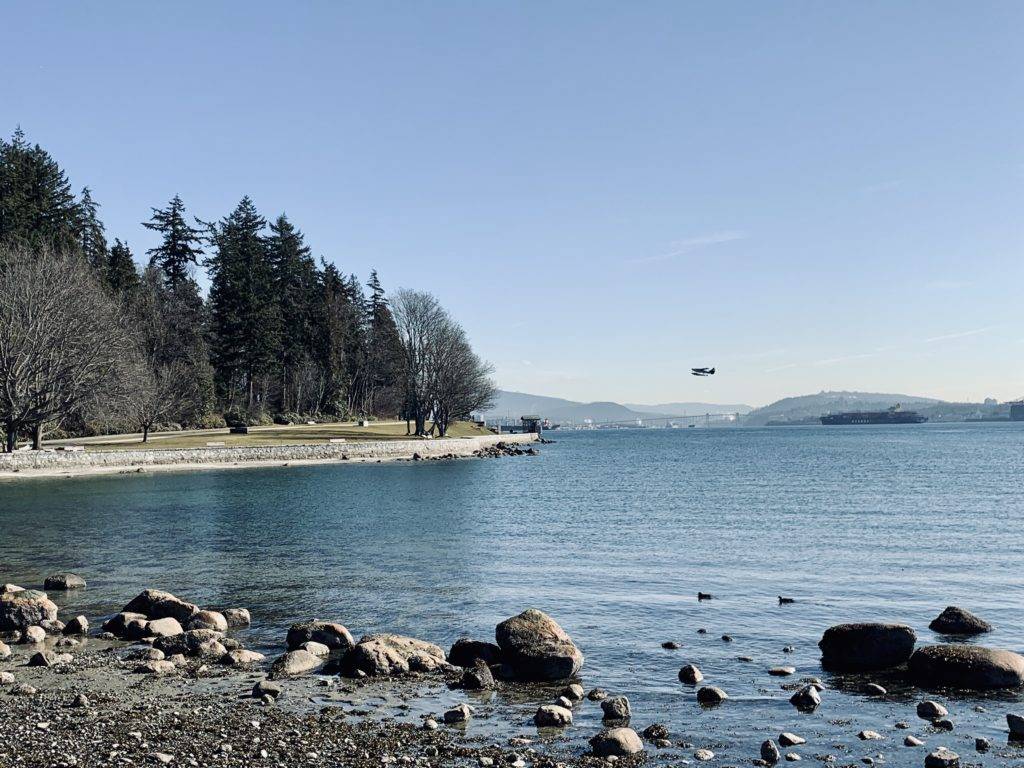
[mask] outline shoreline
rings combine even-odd
[[[0,482],[36,478],[64,478],[163,472],[306,466],[339,463],[363,463],[422,459],[469,458],[498,449],[499,444],[526,446],[539,440],[536,434],[503,434],[471,437],[397,440],[374,440],[333,443],[268,446],[222,447],[69,452],[21,452],[0,455]]]

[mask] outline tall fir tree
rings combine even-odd
[[[130,300],[133,295],[138,291],[140,284],[140,277],[132,254],[127,244],[116,238],[110,249],[104,271],[104,281],[112,295]]]
[[[148,250],[151,266],[159,267],[168,286],[178,287],[190,280],[192,267],[198,263],[199,257],[203,255],[202,244],[202,231],[189,225],[186,219],[185,207],[179,195],[175,195],[164,209],[153,208],[150,221],[142,223],[146,228],[158,232],[162,237],[161,244]]]
[[[305,243],[303,234],[282,214],[270,226],[271,233],[267,239],[267,253],[273,276],[273,286],[277,301],[278,311],[280,347],[279,351],[280,379],[278,409],[283,412],[294,410],[299,399],[299,371],[310,357],[312,348],[313,304],[317,297],[317,269],[309,248]]]
[[[366,354],[366,392],[364,409],[369,414],[396,416],[402,408],[401,377],[404,355],[400,336],[385,293],[375,269],[371,273],[367,284],[369,295],[367,307]]]
[[[0,139],[0,242],[16,242],[33,248],[48,246],[63,251],[70,251],[78,247],[80,211],[66,174],[51,156],[37,144],[30,145],[20,127],[9,141]]]
[[[102,275],[108,260],[108,247],[104,227],[98,215],[99,204],[94,201],[89,186],[82,189],[79,205],[78,247],[81,254],[86,260],[98,273]]]
[[[209,299],[211,310],[211,358],[220,392],[230,405],[243,407],[250,412],[266,410],[267,376],[274,367],[278,352],[280,321],[271,264],[263,231],[266,223],[247,195],[229,216],[211,226],[210,239],[215,252],[206,261],[211,281]]]

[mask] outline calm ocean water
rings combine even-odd
[[[1024,424],[932,425],[888,427],[652,430],[556,433],[538,457],[501,460],[345,465],[25,482],[0,485],[0,580],[37,586],[50,571],[69,568],[87,577],[89,588],[63,602],[94,617],[116,610],[144,586],[161,587],[205,606],[250,606],[254,619],[250,644],[277,651],[289,622],[313,616],[340,620],[356,634],[382,630],[411,634],[446,646],[463,633],[491,640],[495,623],[531,605],[549,612],[569,631],[587,656],[583,683],[630,696],[636,727],[666,722],[675,739],[711,747],[729,762],[753,758],[760,740],[790,729],[810,739],[803,756],[831,753],[847,761],[883,751],[889,764],[921,765],[923,754],[898,746],[906,732],[892,729],[902,719],[931,745],[945,744],[971,756],[975,735],[991,737],[1005,753],[985,761],[1024,759],[1024,753],[1005,746],[1004,712],[1024,709],[1016,693],[982,699],[947,698],[957,731],[930,735],[912,711],[920,693],[879,677],[894,695],[871,700],[857,691],[864,679],[833,678],[820,670],[816,643],[825,627],[838,621],[889,620],[911,623],[924,643],[935,639],[926,624],[948,603],[965,606],[997,625],[982,643],[1024,651]],[[798,715],[766,667],[785,663],[833,685],[813,715]],[[675,677],[680,664],[694,662],[733,697],[724,707],[703,712]],[[597,707],[587,705],[567,738],[581,740],[598,728]],[[516,732],[545,694],[512,707]],[[884,732],[886,742],[857,742],[861,727]],[[679,652],[660,649],[669,638],[683,643]],[[716,599],[698,604],[697,590],[714,593]],[[795,605],[778,606],[776,595],[796,597]]]

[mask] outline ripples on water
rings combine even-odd
[[[249,641],[277,651],[289,622],[313,616],[341,620],[356,633],[397,630],[446,645],[463,633],[490,639],[496,622],[529,606],[542,607],[562,623],[587,654],[583,682],[630,696],[636,726],[667,722],[675,740],[687,739],[736,760],[752,757],[760,740],[790,729],[810,738],[803,755],[831,752],[846,760],[885,751],[889,763],[921,765],[922,753],[898,746],[905,732],[890,729],[896,719],[908,720],[930,746],[941,743],[971,754],[976,734],[1005,744],[1003,716],[1009,704],[991,699],[986,713],[973,713],[977,700],[957,699],[950,708],[957,732],[930,736],[913,714],[914,691],[886,702],[831,690],[815,715],[798,715],[765,669],[780,662],[795,665],[799,675],[822,675],[815,644],[825,626],[842,620],[896,620],[913,624],[924,643],[935,639],[926,624],[947,604],[959,604],[980,614],[998,627],[983,643],[1018,650],[1024,647],[1023,423],[880,427],[613,431],[551,434],[557,441],[534,459],[342,465],[23,482],[0,485],[0,580],[36,586],[51,570],[74,569],[88,578],[88,589],[63,601],[93,617],[116,610],[144,586],[162,587],[205,606],[250,606],[254,619]],[[719,709],[703,713],[675,676],[679,665],[693,661],[735,698]],[[576,739],[597,727],[592,704],[577,714]],[[887,742],[858,743],[854,734],[863,727],[885,732]],[[669,638],[684,644],[679,652],[659,648]],[[697,590],[714,593],[716,600],[697,603]],[[779,594],[796,597],[796,605],[778,606]],[[828,726],[834,718],[851,718],[850,725]],[[521,706],[526,718],[537,701]]]

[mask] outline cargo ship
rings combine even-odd
[[[820,419],[822,425],[905,424],[919,424],[925,422],[929,419],[913,411],[903,411],[898,404],[884,411],[871,412],[867,411],[843,412],[844,413],[822,415]]]

